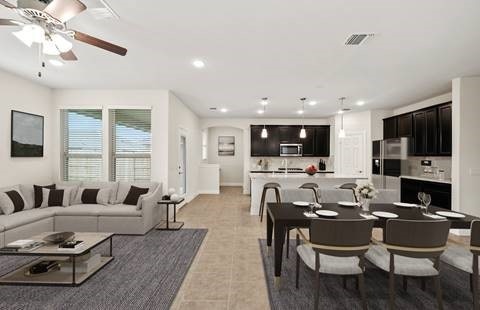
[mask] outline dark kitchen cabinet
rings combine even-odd
[[[426,126],[425,111],[420,111],[422,112],[417,112],[413,113],[413,127],[414,135],[413,133],[414,143],[414,154],[418,156],[425,155],[426,145]]]
[[[278,126],[274,126],[270,125],[269,126],[265,126],[267,127],[268,134],[267,143],[266,141],[267,146],[266,155],[269,156],[279,156],[280,154],[280,149],[279,145],[280,145],[279,141]]]
[[[306,138],[302,139],[303,152],[303,156],[307,157],[311,157],[315,156],[315,143],[316,139],[315,132],[315,128],[313,127],[305,127],[306,133]]]
[[[279,140],[280,144],[296,144],[301,143],[299,135],[300,135],[300,132],[301,126],[278,126],[278,128]]]
[[[315,127],[315,135],[314,154],[315,156],[324,157],[329,157],[330,155],[330,127],[328,126],[322,126],[318,127]]]
[[[384,129],[383,132],[384,139],[398,138],[397,125],[397,117],[389,117],[391,118],[384,119],[383,128]]]
[[[439,155],[447,156],[451,156],[452,148],[452,108],[451,103],[438,107],[439,136],[439,145],[438,147]]]
[[[425,129],[426,144],[425,151],[425,155],[436,155],[438,152],[438,137],[437,135],[438,131],[437,112],[437,108],[432,108],[434,109],[429,109],[425,111],[425,122],[426,120]]]
[[[431,195],[432,199],[431,205],[447,209],[451,209],[451,184],[426,181],[410,179],[406,178],[401,178],[401,198],[402,202],[414,203],[419,204],[418,195],[419,192],[424,192]]]
[[[398,137],[412,137],[413,135],[413,117],[411,113],[410,113],[398,116],[397,121],[398,133]]]
[[[263,127],[263,126],[252,125],[251,128],[251,155],[252,157],[259,156],[267,156],[267,139],[265,139],[261,138],[261,134]]]

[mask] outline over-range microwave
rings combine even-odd
[[[303,152],[303,148],[302,144],[280,144],[280,156],[288,157],[291,156],[298,156],[296,157],[302,156]]]

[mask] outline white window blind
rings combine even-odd
[[[110,110],[111,144],[111,157],[110,180],[115,181],[150,181],[151,175],[151,110],[139,109],[116,109]]]
[[[63,139],[63,179],[67,181],[80,181],[99,180],[102,176],[102,110],[62,110],[62,121],[63,127],[62,131]]]

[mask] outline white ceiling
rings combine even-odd
[[[76,42],[73,49],[81,61],[59,68],[49,67],[42,79],[36,78],[38,63],[35,49],[29,49],[11,35],[13,28],[0,27],[0,67],[54,88],[156,88],[171,89],[201,117],[258,117],[259,99],[268,95],[271,102],[264,117],[299,117],[294,112],[300,108],[299,97],[306,97],[320,102],[314,107],[307,107],[307,117],[322,117],[332,115],[338,108],[338,97],[347,96],[346,104],[354,106],[354,102],[361,99],[367,103],[362,109],[399,106],[450,91],[450,80],[455,77],[480,74],[480,1],[476,0],[361,0],[295,0],[201,0],[140,0],[136,1],[108,0],[121,19],[96,20],[86,11],[70,22],[70,27],[127,47],[129,51],[125,58]],[[376,33],[374,38],[360,47],[346,47],[343,42],[351,33]],[[191,61],[196,58],[204,59],[206,67],[200,70],[192,67]],[[209,107],[226,108],[230,111],[226,114],[210,112]],[[16,17],[8,9],[1,7],[0,17]],[[84,0],[91,9],[98,0]]]

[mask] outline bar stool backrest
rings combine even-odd
[[[480,247],[480,220],[473,220],[471,224],[471,236],[470,245],[473,247]],[[480,249],[471,249],[472,253],[476,254],[480,254]]]

